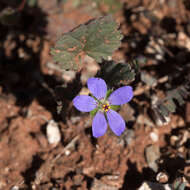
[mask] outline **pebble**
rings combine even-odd
[[[71,119],[72,124],[75,124],[81,120],[81,117],[77,116],[71,116],[70,121]]]
[[[167,174],[163,172],[159,172],[156,177],[156,180],[160,183],[167,183],[168,181],[168,175]]]
[[[151,132],[150,135],[150,137],[153,142],[157,142],[159,138],[157,133],[153,132]]]
[[[19,190],[19,187],[18,186],[14,186],[10,189],[13,190]]]
[[[146,147],[145,150],[145,155],[148,166],[155,172],[159,171],[158,170],[158,166],[156,161],[160,158],[160,154],[159,147],[156,145],[150,145]]]
[[[66,150],[65,153],[66,156],[68,156],[72,153],[71,152],[70,150]]]
[[[76,72],[72,71],[64,71],[62,77],[66,82],[70,82],[75,78],[76,74]]]
[[[46,129],[47,137],[49,144],[51,144],[55,146],[58,145],[58,144],[61,140],[61,135],[58,125],[54,120],[50,120],[48,124]]]
[[[92,184],[91,190],[119,190],[117,187],[111,186],[104,183],[99,180],[95,179]]]
[[[126,129],[128,130],[125,130],[122,136],[122,138],[119,138],[117,143],[123,146],[126,146],[132,144],[132,143],[134,140],[135,135],[134,130],[130,129]]]
[[[178,141],[179,141],[179,140],[178,136],[174,135],[173,134],[170,138],[170,143],[172,146],[176,146]]]
[[[183,32],[179,32],[177,41],[178,41],[179,46],[185,47],[186,48],[189,50],[190,50],[190,38]]]
[[[166,184],[164,185],[156,183],[149,182],[145,182],[137,189],[140,190],[172,190],[172,187],[170,185]]]
[[[154,125],[148,118],[141,114],[137,117],[137,120],[136,118],[137,123],[145,125],[152,127],[154,127]]]

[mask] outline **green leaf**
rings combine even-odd
[[[180,178],[176,180],[173,185],[174,190],[184,190],[186,186],[186,182],[183,182]]]
[[[161,100],[157,103],[157,107],[159,110],[160,114],[162,114],[162,116],[168,116],[170,111],[172,113],[176,111],[177,103],[181,106],[182,105],[186,102],[183,100],[189,96],[188,87],[189,86],[179,86],[178,88],[171,90],[170,89],[167,93],[167,96],[162,100]]]
[[[187,98],[189,95],[189,93],[187,89],[189,86],[189,84],[187,87],[183,86],[180,87],[178,91],[183,98]]]
[[[167,116],[169,115],[169,111],[165,105],[161,104],[160,104],[157,106],[159,110],[162,115]]]
[[[96,108],[90,112],[90,116],[93,117],[95,116],[98,110],[98,108]]]
[[[27,0],[27,4],[31,7],[35,7],[33,6],[37,5],[37,0]]]
[[[178,181],[174,181],[176,182],[173,184],[174,189],[177,189],[179,187],[180,183],[180,181],[176,180]]]
[[[186,186],[186,183],[185,182],[181,184],[180,185],[178,188],[178,190],[184,190]]]
[[[106,99],[110,96],[113,91],[114,90],[110,89],[108,91],[107,89],[106,98]]]
[[[81,25],[75,29],[63,35],[56,43],[55,47],[51,49],[51,53],[53,56],[54,61],[59,62],[63,69],[67,70],[70,69],[76,70],[80,68],[82,64],[82,60],[85,55],[87,55],[93,58],[98,62],[102,62],[102,59],[108,60],[108,59],[112,54],[120,45],[122,37],[121,33],[117,30],[118,26],[116,22],[112,18],[112,16],[106,16],[91,21],[86,24]]]
[[[164,104],[168,110],[169,111],[172,113],[175,112],[176,108],[176,106],[173,100],[172,99],[168,99],[170,100],[167,100]]]
[[[143,71],[140,73],[141,79],[142,81],[149,86],[154,86],[154,83],[155,85],[157,81],[156,78],[155,78],[148,73],[148,72]]]
[[[118,105],[110,105],[110,108],[114,110],[115,111],[120,110],[118,109],[122,106]]]
[[[185,102],[182,95],[180,93],[180,88],[176,89],[175,89],[168,92],[168,95],[172,98],[178,101],[178,102],[180,106],[184,104]]]
[[[125,63],[116,63],[113,61],[106,61],[102,67],[101,65],[100,73],[99,71],[98,76],[105,79],[110,86],[119,86],[121,83],[124,84],[131,82],[135,79],[135,76],[137,72],[139,72],[138,68],[138,64],[134,61],[135,62]]]

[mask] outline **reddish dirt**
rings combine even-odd
[[[137,189],[143,181],[156,181],[156,172],[149,168],[145,156],[145,150],[148,145],[159,146],[160,154],[158,166],[158,172],[163,171],[169,175],[169,183],[173,183],[178,176],[186,176],[186,181],[190,179],[189,167],[186,163],[190,154],[188,149],[189,145],[190,134],[188,129],[190,121],[189,117],[190,103],[184,106],[177,113],[170,116],[171,120],[168,124],[159,127],[152,124],[151,119],[147,116],[149,103],[144,99],[139,105],[133,105],[140,101],[138,96],[134,98],[134,103],[129,104],[134,108],[134,114],[127,108],[120,111],[129,121],[128,129],[119,137],[115,136],[110,130],[102,137],[98,139],[92,138],[91,127],[91,119],[89,115],[77,112],[72,105],[72,99],[79,93],[83,86],[78,83],[79,77],[67,84],[67,88],[61,94],[61,100],[63,104],[61,114],[57,114],[57,96],[55,92],[56,87],[62,84],[60,72],[47,65],[53,62],[49,52],[55,41],[60,35],[89,20],[102,14],[101,10],[95,10],[90,2],[75,7],[70,0],[64,5],[57,6],[56,1],[39,0],[39,9],[33,9],[27,13],[28,19],[32,19],[32,27],[27,24],[27,20],[23,21],[25,25],[20,27],[17,33],[13,34],[10,32],[5,39],[1,37],[0,47],[3,51],[3,58],[7,65],[0,65],[0,190],[8,190],[16,186],[20,189],[34,189],[45,190],[49,189],[74,190],[107,190],[111,189],[118,190],[130,190]],[[133,32],[138,31],[140,35],[148,35],[151,30],[155,30],[162,35],[163,29],[160,25],[160,20],[166,17],[171,17],[168,22],[175,20],[177,33],[184,30],[183,25],[189,18],[189,11],[182,2],[171,0],[164,3],[157,3],[153,1],[143,0],[141,6],[139,0],[132,1],[124,0],[124,12],[116,13],[116,20],[121,23],[121,30],[125,36],[120,49],[112,55],[114,60],[120,60],[124,58],[128,61],[140,52],[146,51],[143,43],[138,44],[139,36],[135,37],[138,47],[132,49],[131,41]],[[61,134],[61,142],[56,146],[50,145],[47,140],[46,131],[47,124],[52,118],[58,124]],[[180,138],[184,137],[186,133],[186,139],[179,145],[171,145],[171,136],[174,135]],[[152,15],[148,18],[136,13],[138,8],[149,10]],[[155,26],[150,19],[155,14],[158,20]],[[157,135],[158,139],[154,141],[150,136],[152,132]],[[153,65],[153,59],[147,59],[147,65]],[[176,39],[172,41],[168,40],[169,45],[178,43]],[[186,106],[186,117],[181,113]],[[141,88],[137,84],[134,89]],[[9,29],[2,30],[5,34]],[[137,121],[140,114],[142,119]],[[19,31],[24,28],[24,32]],[[130,118],[135,115],[135,119]],[[149,119],[149,123],[144,120]]]

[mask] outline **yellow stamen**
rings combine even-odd
[[[110,109],[110,105],[107,103],[108,104],[103,104],[102,106],[102,110],[106,112]]]

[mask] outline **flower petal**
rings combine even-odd
[[[112,131],[118,136],[122,135],[121,134],[125,129],[125,122],[121,116],[116,112],[115,111],[110,109],[107,113],[107,117],[109,125]]]
[[[97,113],[93,119],[92,126],[92,130],[93,136],[97,138],[104,135],[107,129],[107,122],[103,113],[101,112],[97,112]]]
[[[131,86],[125,86],[120,88],[119,88],[112,93],[109,97],[108,100],[109,100],[110,104],[115,105],[120,105],[124,104],[128,102],[132,99],[133,95],[133,90]]]
[[[87,82],[87,84],[88,88],[93,95],[94,96],[98,99],[104,98],[106,95],[107,90],[107,86],[104,80],[100,78],[96,78],[92,77],[93,78],[89,78]]]
[[[91,97],[86,95],[78,95],[80,96],[76,96],[73,100],[74,106],[80,111],[85,112],[89,112],[96,108],[96,100],[95,102],[94,98]]]

